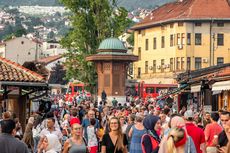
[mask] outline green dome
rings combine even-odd
[[[100,45],[98,49],[101,50],[127,50],[124,45],[119,39],[115,38],[110,38],[103,40],[100,44]]]

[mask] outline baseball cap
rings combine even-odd
[[[192,110],[187,110],[184,114],[184,117],[187,118],[185,119],[194,118],[194,114]]]

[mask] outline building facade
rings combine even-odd
[[[4,58],[6,58],[14,62],[18,63],[22,65],[24,62],[29,61],[33,61],[37,58],[38,59],[42,57],[43,56],[42,47],[42,43],[34,40],[29,39],[25,37],[17,37],[19,38],[14,38],[5,42],[0,48],[4,48],[5,49],[3,54],[2,54]]]
[[[183,0],[166,4],[150,13],[146,18],[132,28],[134,31],[134,54],[139,56],[139,61],[134,64],[134,78],[145,82],[146,83],[154,83],[171,84],[176,83],[175,80],[176,75],[182,72],[204,68],[211,66],[230,62],[230,6],[228,0]]]

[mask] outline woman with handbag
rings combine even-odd
[[[122,132],[121,124],[120,123],[118,118],[116,117],[112,117],[109,121],[109,130],[110,132],[108,134],[104,134],[103,138],[102,139],[102,148],[101,153],[126,153],[128,152],[127,148],[128,142],[126,137]]]
[[[84,138],[83,137],[83,128],[80,124],[76,123],[71,126],[71,137],[67,140],[66,141],[64,144],[64,146],[63,153],[88,153],[89,151],[89,147],[88,149],[87,144]]]

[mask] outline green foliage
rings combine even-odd
[[[127,38],[127,42],[131,45],[134,46],[134,33],[132,33],[128,39]]]
[[[85,58],[90,55],[95,54],[100,42],[104,39],[111,36],[111,31],[113,31],[115,37],[119,36],[126,28],[130,24],[130,20],[126,18],[127,16],[127,12],[124,8],[116,6],[115,0],[112,1],[112,3],[108,0],[60,0],[72,13],[71,20],[73,27],[65,38],[63,38],[61,42],[64,47],[68,48],[69,52],[65,55],[67,59],[65,64],[67,68],[67,77],[79,80],[87,84],[91,87],[95,86],[97,78],[96,72],[94,64],[86,61]],[[93,91],[93,87],[89,90]]]
[[[19,29],[14,33],[16,34],[13,34],[17,37],[21,37],[22,35],[26,35],[27,34],[25,29],[23,28]]]
[[[59,63],[56,63],[54,67],[52,67],[52,69],[50,77],[48,82],[51,84],[59,84],[63,85],[67,84],[67,80],[65,80],[65,76],[66,70],[65,71],[64,66]]]

